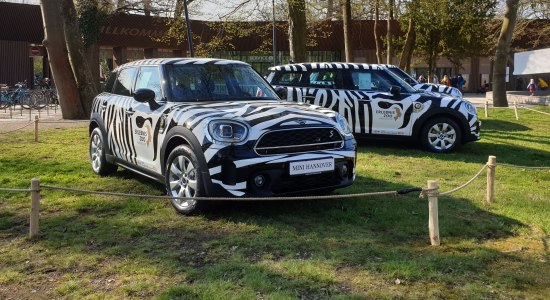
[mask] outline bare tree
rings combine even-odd
[[[344,38],[345,54],[346,62],[353,62],[353,52],[352,37],[351,39],[352,33],[352,24],[351,9],[351,5],[350,0],[342,0],[341,5],[342,5],[343,19],[343,28]]]
[[[516,22],[519,3],[519,0],[506,0],[506,6],[501,29],[497,45],[495,52],[495,56],[493,68],[493,105],[499,107],[507,107],[508,103],[506,95],[506,82],[505,84],[506,69],[511,42]]]

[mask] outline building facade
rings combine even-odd
[[[114,15],[101,28],[99,45],[90,56],[99,77],[122,63],[145,58],[170,57],[187,57],[187,42],[177,43],[173,40],[161,40],[167,29],[165,21],[159,18],[139,15]],[[31,83],[35,75],[39,77],[50,77],[47,53],[42,45],[44,36],[40,6],[0,2],[0,11],[4,12],[0,24],[0,82],[10,85],[25,80]],[[260,74],[266,74],[268,68],[274,64],[273,54],[270,50],[262,51],[257,50],[265,41],[259,36],[249,36],[232,40],[230,50],[223,50],[210,53],[210,57],[241,60],[250,63]],[[492,65],[488,56],[466,59],[458,69],[445,58],[438,59],[436,72],[437,76],[462,74],[466,80],[465,91],[475,91],[484,80],[490,83]],[[344,57],[344,46],[342,24],[337,22],[329,22],[324,25],[323,31],[331,33],[327,36],[321,35],[308,43],[308,62],[334,61],[342,61]],[[376,63],[373,21],[353,21],[354,61],[358,63]],[[276,46],[276,64],[289,63],[288,39],[286,32],[286,23],[280,22],[277,27]],[[207,42],[216,34],[207,22],[192,21],[193,36],[196,43]],[[411,72],[414,77],[427,74],[427,66],[416,57],[412,62]],[[396,30],[395,35],[403,35],[398,26],[394,26]],[[257,22],[259,27],[270,23]],[[380,34],[385,35],[385,29],[381,28]],[[398,64],[397,57],[392,62]]]

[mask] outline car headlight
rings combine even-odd
[[[465,107],[468,113],[474,115],[478,114],[477,113],[477,111],[476,107],[469,102],[466,102],[465,100]]]
[[[336,114],[335,118],[338,126],[338,129],[345,135],[352,135],[351,127],[350,126],[346,119],[339,114]]]
[[[208,130],[212,138],[216,141],[226,143],[238,143],[243,141],[247,139],[248,133],[248,126],[245,124],[237,121],[224,119],[217,120],[209,121]]]

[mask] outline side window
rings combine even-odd
[[[372,91],[383,92],[387,92],[390,90],[391,86],[395,84],[391,77],[386,76],[383,72],[377,71],[370,71],[352,71],[351,76],[353,83],[354,89],[359,90]]]
[[[131,94],[133,81],[137,70],[136,68],[126,68],[119,71],[118,76],[115,82],[115,84],[114,93],[120,95],[126,96],[130,96]]]
[[[112,72],[108,78],[105,84],[104,91],[107,92],[111,93],[113,91],[113,87],[118,73],[116,72]]]
[[[275,80],[271,83],[275,85],[290,86],[299,86],[302,79],[303,73],[293,72],[285,72],[287,73],[283,73],[275,79]]]
[[[336,70],[321,70],[317,71],[312,71],[309,75],[309,87],[330,88],[342,88],[343,86],[342,73]]]
[[[155,92],[155,99],[158,101],[162,99],[161,85],[160,82],[159,70],[157,66],[148,66],[146,67],[141,67],[138,77],[137,77],[135,89],[144,88],[150,89]]]

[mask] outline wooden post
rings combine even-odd
[[[9,105],[10,119],[12,119],[12,107],[13,106]]]
[[[514,108],[516,120],[519,120],[518,109],[517,102],[518,101],[514,102]]]
[[[433,246],[439,246],[440,244],[439,230],[438,215],[438,199],[439,191],[438,186],[436,181],[430,180],[428,182],[428,188],[430,191],[428,192],[429,208],[429,232],[431,244]]]
[[[34,237],[38,234],[39,228],[39,217],[40,195],[40,182],[39,178],[33,178],[31,181],[31,203],[30,226],[30,238]]]
[[[496,156],[489,156],[487,164],[488,169],[487,170],[487,191],[486,202],[489,203],[493,203],[494,193],[494,181],[496,165]]]
[[[484,111],[485,109],[485,118],[488,118],[488,108],[489,104],[487,100],[485,103]]]
[[[34,141],[37,142],[38,142],[38,135],[39,121],[39,117],[37,116],[35,116],[34,127]]]

